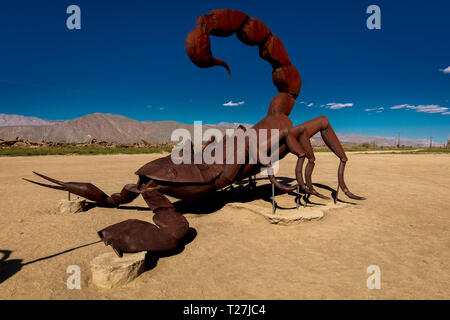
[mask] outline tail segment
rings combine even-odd
[[[239,40],[245,44],[251,46],[258,45],[260,57],[268,61],[273,67],[272,77],[273,81],[279,92],[289,95],[289,100],[292,101],[289,105],[288,110],[281,111],[288,114],[293,106],[293,100],[297,98],[301,87],[301,78],[295,66],[292,65],[290,59],[282,42],[277,36],[272,34],[269,28],[259,19],[250,17],[246,14],[237,10],[225,9],[212,10],[209,14],[207,14],[199,17],[196,22],[196,28],[189,33],[186,38],[186,48],[187,54],[193,63],[199,67],[204,68],[208,68],[214,66],[221,66],[225,67],[230,75],[230,70],[226,62],[213,57],[211,52],[209,35],[224,37],[230,36],[235,32]]]

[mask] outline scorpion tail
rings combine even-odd
[[[190,32],[186,38],[186,47],[187,53],[191,60],[196,65],[201,68],[207,68],[215,66],[222,66],[226,68],[230,77],[231,77],[231,72],[229,67],[226,62],[220,60],[213,57],[210,48],[210,41],[209,36],[198,29],[195,29]]]
[[[292,65],[286,50],[282,42],[277,36],[272,34],[269,28],[259,19],[250,17],[246,14],[237,10],[225,9],[212,10],[209,14],[198,17],[196,24],[196,28],[187,35],[186,42],[186,52],[192,62],[199,67],[204,68],[215,66],[224,66],[230,74],[230,70],[228,66],[224,61],[214,58],[211,52],[209,35],[227,37],[235,33],[240,41],[249,46],[259,46],[259,56],[269,62],[273,66],[272,79],[280,94],[289,95],[292,100],[296,99],[299,93],[301,86],[301,78],[296,68]],[[281,112],[289,116],[293,103],[286,104],[278,105],[281,109],[273,110],[269,109],[269,113],[274,112]]]

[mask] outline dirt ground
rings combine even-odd
[[[64,192],[39,187],[26,182],[20,178],[35,178],[30,171],[34,170],[64,181],[90,181],[109,194],[120,191],[124,184],[136,182],[134,171],[147,162],[162,155],[55,156],[0,158],[0,250],[10,251],[10,256],[0,255],[0,299],[431,299],[450,299],[450,202],[450,155],[430,154],[411,155],[395,154],[365,154],[351,153],[346,173],[347,186],[356,194],[366,196],[367,200],[344,208],[331,210],[320,220],[285,226],[271,224],[257,214],[221,205],[215,198],[207,204],[187,207],[179,203],[196,234],[195,239],[186,245],[181,253],[159,258],[156,264],[125,287],[107,290],[97,288],[92,284],[89,263],[92,258],[111,249],[99,243],[83,247],[30,264],[26,262],[45,257],[98,240],[96,232],[109,225],[131,218],[151,221],[152,214],[141,197],[123,208],[117,209],[95,207],[81,214],[55,214],[57,200],[68,197]],[[332,153],[318,153],[313,181],[332,188],[336,188],[338,160]],[[66,285],[68,265],[78,265],[81,269],[81,290],[69,290]],[[366,285],[369,265],[378,265],[381,271],[381,289],[369,290]],[[281,161],[279,176],[293,178],[296,159],[290,156]],[[269,196],[268,180],[260,179],[255,198]],[[282,205],[294,205],[294,196],[280,194],[277,198]],[[331,195],[328,189],[316,188],[322,193]],[[317,203],[326,203],[315,197],[310,200]],[[254,199],[269,207],[269,202]],[[341,192],[339,199],[349,201]]]

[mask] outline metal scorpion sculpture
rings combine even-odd
[[[292,65],[289,57],[279,37],[271,33],[270,29],[260,20],[237,10],[219,9],[199,17],[196,22],[196,28],[186,36],[186,52],[192,62],[200,68],[219,66],[225,67],[230,75],[230,69],[224,61],[214,58],[211,53],[209,36],[228,37],[235,33],[244,44],[251,46],[258,45],[260,57],[268,61],[273,66],[272,79],[279,92],[270,103],[267,116],[252,127],[257,132],[261,129],[279,129],[278,151],[280,160],[290,152],[298,157],[295,173],[298,185],[293,186],[284,184],[278,181],[273,174],[269,174],[269,179],[274,186],[284,192],[288,192],[298,188],[305,194],[317,196],[324,199],[330,199],[314,190],[311,178],[315,163],[315,159],[310,138],[319,131],[325,143],[340,160],[338,172],[338,186],[334,198],[336,202],[339,187],[351,199],[361,200],[365,199],[351,193],[345,184],[344,173],[347,158],[342,146],[326,117],[322,116],[298,125],[293,126],[289,116],[301,88],[301,78],[295,66]],[[129,203],[141,194],[154,214],[153,218],[154,224],[141,220],[131,219],[106,227],[97,233],[106,244],[111,246],[120,258],[122,254],[144,251],[155,251],[164,252],[174,250],[182,238],[187,235],[189,228],[188,222],[184,216],[176,212],[174,206],[165,195],[189,201],[203,197],[212,191],[216,191],[257,174],[264,165],[260,162],[240,164],[236,163],[190,164],[174,164],[170,155],[148,163],[135,172],[139,178],[137,184],[126,184],[120,193],[108,195],[91,183],[69,182],[62,182],[35,172],[35,174],[55,184],[51,185],[25,179],[30,182],[46,187],[66,191],[103,205],[114,207]],[[302,174],[305,157],[308,161],[305,170],[305,181]],[[268,152],[272,152],[271,146],[267,146]],[[257,149],[265,147],[257,145]]]

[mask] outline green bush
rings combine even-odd
[[[69,155],[73,154],[84,155],[111,154],[143,154],[156,153],[171,152],[171,147],[163,148],[126,148],[122,147],[112,148],[108,148],[96,146],[66,146],[64,147],[50,147],[28,148],[15,147],[9,148],[0,148],[0,156],[27,156],[50,155]]]

